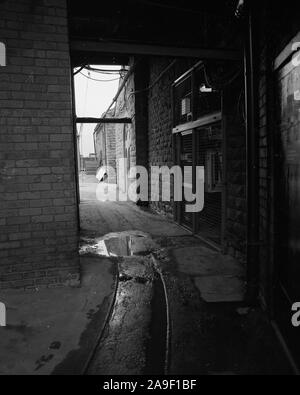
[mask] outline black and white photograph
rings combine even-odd
[[[0,376],[93,376],[84,381],[87,394],[108,392],[201,391],[204,376],[300,376],[300,3],[293,0],[196,0],[0,0]]]

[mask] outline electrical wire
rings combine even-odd
[[[160,80],[177,62],[176,58],[175,60],[172,61],[162,72],[152,84],[146,88],[141,90],[132,92],[129,96],[129,98],[134,95],[137,94],[146,92],[151,90]]]
[[[101,69],[95,68],[89,65],[85,67],[87,70],[92,71],[96,73],[103,74],[109,74],[113,75],[113,74],[117,75],[125,71],[124,69],[115,70]]]
[[[104,80],[96,79],[92,77],[86,75],[82,72],[79,73],[82,75],[86,78],[93,81],[100,82],[112,82],[117,81],[121,78],[117,78],[108,80]]]
[[[78,75],[82,70],[86,68],[86,65],[84,65],[80,67],[77,71],[73,73],[74,76]]]
[[[212,81],[209,77],[207,71],[207,67],[205,66],[203,67],[204,73],[205,81],[207,85],[211,88],[218,90],[221,90],[226,87],[230,85],[238,78],[242,71],[242,68],[239,68],[236,73],[232,76],[228,76],[228,78],[224,78],[224,79],[222,82],[221,80],[217,81]]]
[[[95,68],[87,64],[84,64],[77,69],[73,74],[75,76],[80,73],[85,69],[89,71],[91,71],[98,74],[107,75],[120,75],[120,73],[124,72],[124,69],[114,70],[105,69],[101,69]]]

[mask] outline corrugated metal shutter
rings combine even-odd
[[[222,143],[221,124],[215,125],[197,130],[197,166],[205,166],[206,171],[205,178],[205,206],[203,211],[197,215],[197,232],[202,236],[218,244],[221,244],[222,226],[222,176],[223,172],[222,149]]]
[[[193,137],[192,132],[187,133],[189,134],[183,134],[182,136],[181,147],[181,160],[182,168],[183,168],[187,166],[191,167],[193,164]],[[186,213],[185,205],[185,201],[183,205],[182,203],[182,224],[192,229],[193,223],[193,215],[190,213]],[[189,181],[191,181],[191,189],[192,187],[192,180],[185,180],[185,183],[190,183]]]

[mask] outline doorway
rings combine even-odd
[[[300,102],[297,98],[297,91],[299,91],[300,69],[291,59],[286,58],[282,66],[276,70],[275,79],[277,102],[277,112],[276,145],[275,166],[276,176],[275,203],[277,216],[276,227],[277,241],[275,245],[276,269],[275,290],[275,311],[276,319],[292,352],[299,363],[300,347],[298,332],[291,326],[291,308],[294,303],[300,301],[300,290],[299,286],[300,272],[300,149]]]
[[[187,228],[195,234],[219,248],[223,246],[225,215],[225,196],[224,167],[225,149],[222,116],[222,93],[207,85],[207,78],[203,63],[199,62],[173,84],[173,118],[174,126],[173,130],[176,156],[175,161],[183,170],[188,167],[193,169],[190,179],[185,181],[185,188],[189,188],[194,194],[196,187],[196,167],[203,167],[205,171],[205,190],[204,209],[198,213],[186,213],[186,201],[177,204],[176,216],[177,222]]]

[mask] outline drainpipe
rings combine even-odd
[[[132,65],[125,76],[123,81],[119,88],[117,93],[109,107],[105,113],[103,117],[103,118],[107,118],[106,117],[113,106],[117,101],[119,97],[127,83],[129,79],[133,74],[136,68],[136,64]]]
[[[254,23],[256,19],[254,15],[255,6],[249,0],[245,3],[246,9],[246,34],[245,57],[246,115],[247,155],[247,202],[248,216],[247,239],[247,290],[246,301],[250,304],[257,304],[259,293],[259,249],[260,245],[259,240],[259,101],[258,97],[259,89],[259,83],[257,47],[258,40]]]

